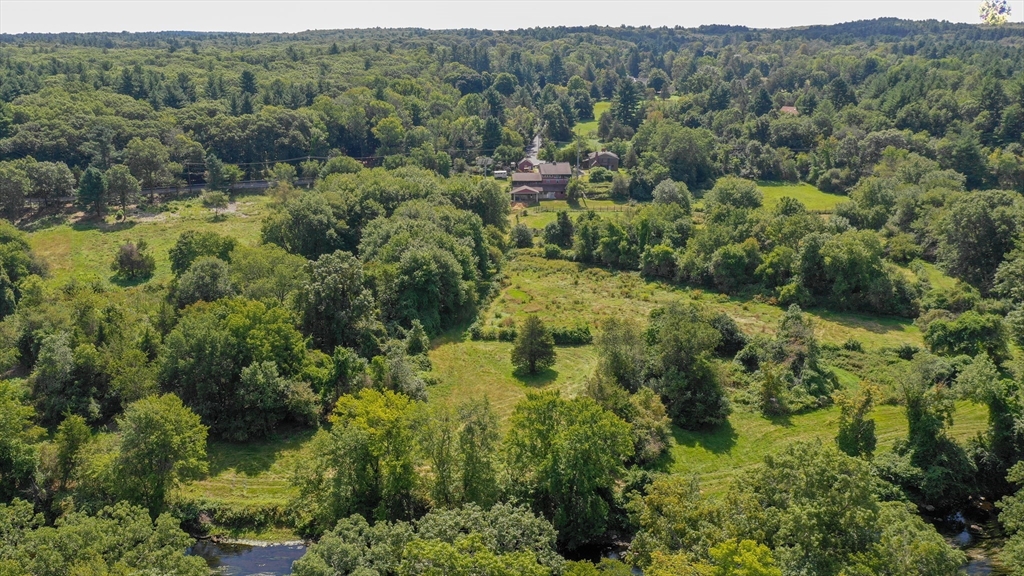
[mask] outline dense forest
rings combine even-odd
[[[0,35],[0,443],[0,574],[208,574],[207,562],[186,552],[198,536],[302,537],[310,546],[293,567],[294,575],[626,575],[923,575],[961,574],[969,556],[935,528],[946,517],[983,514],[992,521],[974,531],[1000,543],[988,559],[1007,574],[1024,575],[1024,34],[1023,27],[878,20],[799,29],[541,28],[513,31],[382,29],[273,34],[195,33]],[[600,149],[616,153],[620,169],[575,170],[564,201],[514,207],[496,168],[511,169],[538,137],[541,160],[571,162]],[[795,441],[750,448],[745,439],[766,427]],[[231,470],[230,498],[209,488]]]

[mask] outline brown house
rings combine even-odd
[[[780,109],[780,113],[785,114],[796,116],[799,116],[800,114],[797,108],[793,106],[782,106]]]
[[[619,164],[619,157],[615,154],[609,151],[591,152],[583,159],[583,167],[589,169],[600,166],[613,171],[618,170]]]
[[[572,173],[572,168],[568,162],[556,162],[552,163],[543,163],[539,165],[539,174],[541,178],[542,199],[564,199],[567,185]]]

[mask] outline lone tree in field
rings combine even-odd
[[[113,262],[111,268],[118,276],[130,280],[138,278],[145,278],[151,276],[155,270],[155,258],[147,252],[147,243],[141,238],[137,243],[127,242],[120,246]]]
[[[220,210],[227,208],[229,204],[229,197],[225,193],[217,191],[209,191],[203,193],[200,199],[204,207],[213,209],[216,217],[220,215]]]
[[[511,355],[513,365],[518,369],[526,369],[529,374],[536,374],[539,368],[547,368],[553,364],[556,356],[554,348],[554,341],[551,333],[537,316],[533,315],[527,317],[519,330]]]

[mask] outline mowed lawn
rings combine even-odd
[[[831,211],[841,202],[848,200],[848,196],[824,193],[810,184],[802,182],[795,184],[789,183],[767,182],[761,181],[757,185],[764,195],[764,206],[773,207],[784,197],[791,197],[803,203],[807,209],[818,211]]]
[[[145,240],[156,261],[156,270],[152,280],[158,282],[169,279],[171,274],[168,252],[182,232],[189,230],[212,231],[235,238],[244,244],[256,244],[259,240],[262,217],[267,211],[268,197],[260,195],[238,196],[229,209],[216,218],[212,210],[203,207],[197,198],[170,202],[162,212],[150,214],[131,214],[126,223],[115,223],[110,215],[102,221],[89,219],[30,228],[28,239],[33,251],[49,263],[52,282],[61,284],[72,278],[87,281],[96,279],[113,280],[110,265],[119,246],[128,241]]]
[[[536,230],[543,230],[547,224],[555,221],[559,211],[569,211],[572,218],[577,218],[580,214],[589,210],[597,211],[603,217],[613,218],[628,213],[631,209],[627,203],[610,200],[588,200],[575,207],[571,206],[564,200],[546,200],[541,202],[539,206],[535,206],[513,212],[510,216],[510,220],[513,225],[522,223]]]

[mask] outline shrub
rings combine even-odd
[[[156,266],[154,257],[147,252],[147,243],[141,238],[137,243],[127,242],[119,247],[111,266],[111,270],[115,272],[117,276],[128,279],[144,278],[152,276]]]
[[[614,174],[608,169],[599,166],[589,171],[589,181],[592,183],[603,183],[612,181]]]
[[[588,325],[579,325],[572,327],[566,327],[552,328],[551,333],[554,341],[556,345],[566,346],[585,345],[593,343],[593,336]]]
[[[849,338],[842,344],[842,348],[849,351],[859,352],[863,352],[863,347],[862,343],[858,340],[853,338]]]
[[[730,357],[734,356],[747,345],[747,339],[733,318],[724,312],[720,312],[710,318],[710,324],[721,334],[721,339],[715,350],[716,354],[726,357]]]
[[[894,349],[895,354],[900,358],[908,361],[913,359],[915,355],[921,351],[921,348],[908,343],[904,343]]]
[[[563,256],[563,252],[561,248],[554,244],[545,244],[544,249],[544,257],[548,259],[561,259]]]
[[[1008,333],[1004,320],[998,316],[968,311],[953,320],[935,320],[927,328],[924,338],[926,343],[933,353],[952,356],[965,354],[969,356],[974,356],[982,352],[986,353],[998,364],[1009,357],[1008,340]]]
[[[611,197],[616,200],[626,200],[629,196],[630,179],[625,174],[618,173],[613,176],[610,193]]]
[[[511,235],[511,243],[516,248],[529,248],[533,246],[533,233],[527,225],[521,223],[516,225],[512,228]]]
[[[217,191],[209,191],[203,193],[200,198],[203,206],[214,210],[215,214],[219,214],[219,211],[227,207],[229,202],[229,197],[225,193]]]

